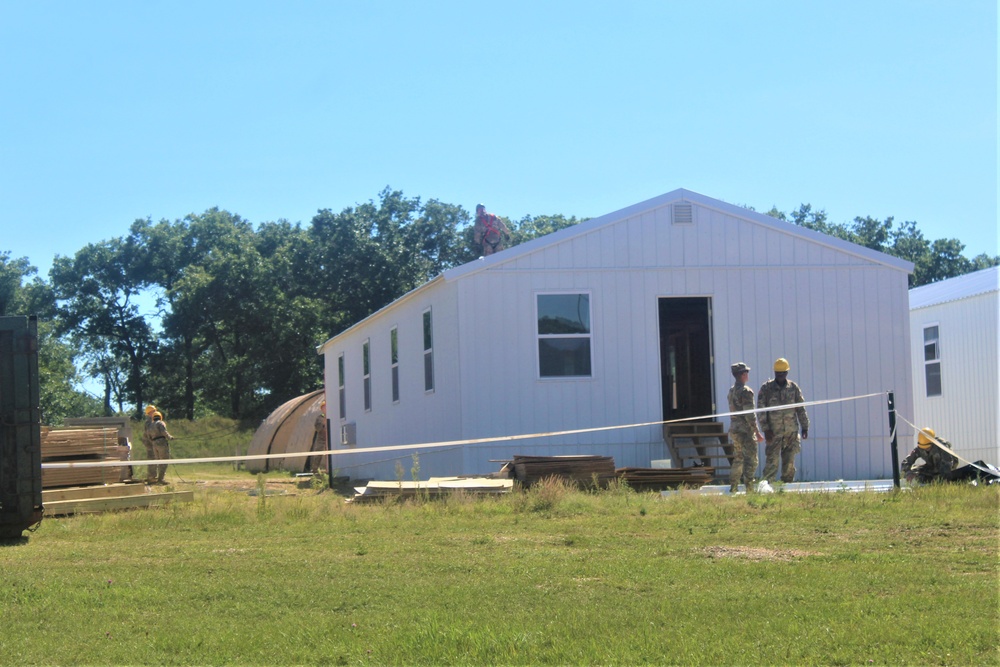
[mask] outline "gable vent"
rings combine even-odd
[[[679,202],[672,205],[672,220],[673,224],[693,224],[693,208],[691,203],[687,202]]]

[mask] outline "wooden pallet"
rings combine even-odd
[[[664,438],[669,447],[675,467],[694,467],[701,466],[714,468],[715,479],[728,479],[732,463],[733,449],[724,426],[721,422],[684,422],[664,425]]]

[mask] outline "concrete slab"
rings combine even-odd
[[[800,482],[785,484],[774,484],[772,493],[836,492],[889,492],[893,487],[893,480],[844,480],[830,481]],[[745,495],[746,491],[745,486],[741,484],[735,494],[730,494],[729,485],[708,485],[695,489],[661,491],[662,496],[682,494],[717,495]],[[909,488],[904,483],[903,489]]]

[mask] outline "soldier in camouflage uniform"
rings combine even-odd
[[[165,461],[170,458],[169,445],[169,440],[175,439],[168,431],[165,423],[162,419],[162,415],[158,410],[151,415],[152,421],[152,439],[154,455],[155,459]],[[155,465],[155,479],[148,483],[165,484],[164,478],[167,468],[167,464],[164,463]]]
[[[957,457],[936,445],[931,438],[951,449],[950,443],[942,438],[937,437],[932,428],[925,427],[919,431],[917,445],[901,463],[901,470],[906,480],[929,483],[935,480],[947,479],[947,474],[956,468],[958,464]],[[921,466],[914,467],[914,463],[921,458],[925,463]]]
[[[781,462],[781,482],[790,483],[794,480],[796,469],[794,464],[796,455],[801,451],[800,435],[803,440],[808,438],[809,419],[803,406],[783,410],[777,410],[760,413],[760,422],[766,437],[764,479],[771,483],[776,481],[779,464],[779,455]],[[757,401],[757,408],[763,408],[803,403],[804,399],[800,387],[794,382],[786,379],[791,366],[785,358],[779,358],[774,365],[775,377],[767,381],[761,386]]]
[[[154,450],[153,440],[154,432],[152,415],[157,412],[157,408],[153,405],[148,405],[145,409],[145,418],[143,426],[142,441],[146,451],[146,459],[151,461],[156,458]],[[153,482],[156,478],[156,469],[154,465],[148,465],[146,482]]]
[[[730,473],[730,493],[736,492],[741,479],[749,492],[753,489],[753,483],[758,464],[758,443],[764,439],[758,428],[755,413],[736,415],[731,417],[729,436],[733,444],[733,456]],[[750,367],[741,361],[731,366],[731,371],[736,381],[727,394],[730,413],[754,409],[754,392],[746,384],[748,380]]]

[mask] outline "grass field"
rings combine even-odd
[[[587,494],[551,482],[499,498],[426,500],[355,506],[329,490],[298,489],[287,476],[268,475],[273,495],[256,493],[255,479],[245,473],[180,469],[174,487],[196,489],[195,502],[162,508],[44,520],[37,532],[0,548],[0,663],[13,665],[56,664],[293,664],[326,665],[409,664],[960,665],[1000,664],[998,561],[1000,489],[963,486],[928,487],[899,493],[777,494],[745,497],[661,496],[619,488]]]

